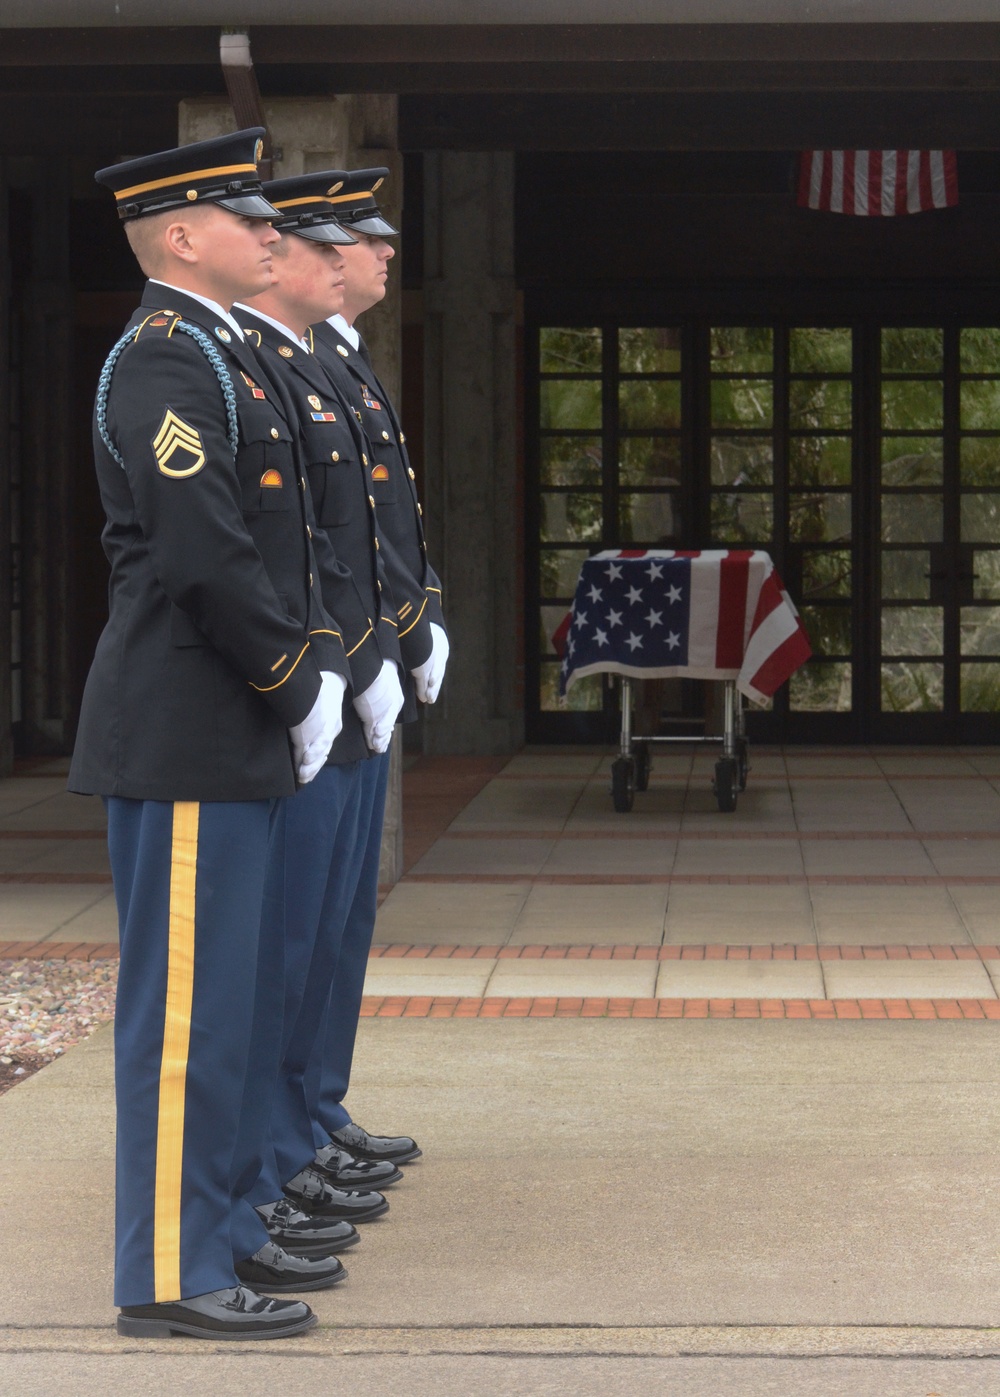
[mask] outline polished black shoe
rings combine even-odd
[[[310,1214],[323,1214],[326,1218],[345,1219],[353,1223],[370,1220],[388,1211],[389,1204],[380,1192],[343,1191],[335,1188],[315,1169],[307,1166],[284,1186],[284,1194],[301,1210]]]
[[[414,1140],[408,1137],[386,1137],[371,1135],[355,1123],[351,1123],[330,1134],[333,1143],[358,1158],[377,1161],[389,1161],[397,1165],[409,1162],[423,1154]]]
[[[349,1221],[304,1213],[289,1200],[284,1198],[276,1202],[259,1206],[256,1210],[267,1229],[270,1239],[283,1249],[295,1255],[330,1255],[356,1245],[360,1239],[358,1231]]]
[[[404,1176],[391,1160],[358,1159],[334,1143],[317,1150],[312,1167],[322,1174],[334,1187],[347,1190],[380,1190],[399,1181]]]
[[[215,1291],[183,1300],[122,1307],[117,1318],[117,1331],[124,1336],[160,1338],[175,1334],[219,1340],[249,1341],[286,1337],[304,1332],[316,1325],[317,1317],[305,1302],[271,1299],[241,1285],[234,1288]]]
[[[291,1255],[273,1242],[269,1242],[252,1256],[235,1264],[236,1275],[241,1282],[269,1293],[301,1292],[327,1288],[346,1279],[347,1272],[341,1262],[334,1257],[307,1257]]]

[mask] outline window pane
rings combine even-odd
[[[881,452],[882,462],[882,481],[884,485],[897,487],[929,484],[936,485],[943,482],[943,441],[939,438],[885,437],[882,442]]]
[[[830,550],[808,549],[803,551],[801,564],[803,600],[821,597],[850,597],[852,590],[852,563],[850,550]]]
[[[1000,712],[1000,664],[993,663],[960,664],[960,702],[962,712]]]
[[[679,380],[624,380],[619,382],[619,406],[620,426],[624,429],[656,427],[666,429],[679,428],[681,424],[681,385]]]
[[[939,328],[884,328],[881,332],[881,356],[883,373],[935,373],[941,371],[943,364],[943,331]]]
[[[1000,438],[977,438],[963,437],[959,443],[961,482],[965,485],[1000,486]]]
[[[543,494],[540,498],[540,541],[571,541],[587,542],[600,540],[602,532],[602,503],[600,494],[567,493],[563,494]]]
[[[979,542],[1000,543],[1000,494],[979,494],[965,493],[961,496],[960,513],[961,538],[962,542]]]
[[[711,386],[711,420],[713,426],[732,426],[763,429],[771,426],[773,415],[773,386],[771,381],[766,379],[746,379],[742,380],[714,380]]]
[[[773,331],[768,327],[718,327],[711,330],[711,368],[714,373],[769,373],[773,366]]]
[[[881,707],[883,712],[904,712],[941,711],[943,707],[943,665],[922,663],[896,663],[882,665],[881,670]]]
[[[884,550],[881,557],[881,569],[882,573],[881,594],[884,599],[894,600],[929,599],[930,595],[930,552],[923,550]]]
[[[622,485],[661,486],[676,486],[680,483],[682,467],[680,438],[674,437],[630,437],[619,439],[619,480]]]
[[[789,441],[789,479],[792,486],[850,485],[851,481],[852,463],[852,439],[848,436],[813,436],[807,437],[792,437]]]
[[[968,381],[960,384],[960,425],[963,430],[995,430],[1000,428],[1000,381]]]
[[[588,554],[585,549],[565,550],[543,549],[540,556],[540,592],[543,597],[573,597],[580,569]]]
[[[815,429],[850,430],[852,425],[852,386],[849,380],[793,380],[789,386],[789,420],[792,429]]]
[[[602,477],[602,443],[600,438],[564,437],[543,437],[540,446],[540,476],[542,485],[592,485],[600,488]]]
[[[669,492],[652,492],[621,495],[619,503],[619,519],[622,542],[673,545],[680,539],[681,523],[676,496]]]
[[[771,495],[760,493],[713,493],[711,497],[711,535],[717,543],[770,543],[773,531],[773,504]]]
[[[852,366],[852,331],[848,328],[824,328],[802,327],[791,329],[789,333],[790,368],[792,372],[850,373]]]
[[[666,328],[627,327],[619,329],[619,370],[623,373],[679,373],[681,369],[681,331],[676,327]]]
[[[557,654],[552,639],[552,635],[565,619],[568,609],[564,603],[554,606],[542,606],[539,610],[539,638],[538,643],[539,653],[549,655]]]
[[[973,580],[973,594],[976,600],[1000,599],[1000,551],[984,550],[976,550],[973,555],[973,572],[975,576]]]
[[[845,606],[804,606],[799,610],[814,653],[821,656],[851,655],[852,651],[851,618],[850,608]]]
[[[883,495],[881,503],[882,517],[881,537],[884,542],[890,543],[899,542],[940,542],[943,536],[942,500],[940,495]]]
[[[540,707],[543,712],[566,711],[601,711],[603,707],[603,676],[599,674],[578,679],[564,699],[559,697],[559,677],[560,667],[558,662],[542,663],[540,679]]]
[[[835,663],[810,661],[792,675],[789,684],[790,707],[793,711],[816,712],[850,712],[852,705],[852,667],[850,663]]]
[[[1000,329],[993,327],[968,327],[960,330],[960,368],[963,373],[1000,373]]]
[[[1000,656],[1000,607],[990,607],[986,606],[972,607],[965,606],[960,609],[960,644],[962,656],[989,655]]]
[[[885,429],[903,432],[940,430],[943,422],[943,384],[939,381],[914,380],[882,382],[882,424]]]
[[[602,386],[600,380],[547,380],[540,383],[540,426],[544,429],[600,429],[602,417]]]
[[[793,494],[789,498],[789,536],[793,541],[806,542],[837,542],[849,540],[851,536],[851,495],[846,493],[814,494]]]
[[[540,369],[542,373],[600,372],[602,367],[602,337],[600,328],[542,328],[540,332]]]
[[[882,652],[884,656],[901,655],[939,655],[943,653],[943,607],[887,607],[882,610],[881,622]]]
[[[773,479],[773,444],[770,437],[713,437],[711,444],[711,480],[714,485],[758,486],[770,485]]]

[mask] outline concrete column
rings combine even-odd
[[[402,157],[397,148],[397,98],[390,94],[353,94],[341,96],[289,99],[283,98],[264,102],[264,112],[274,145],[274,177],[281,178],[328,168],[388,167],[391,173],[382,202],[390,221],[400,227],[403,192]],[[399,277],[390,275],[386,299],[366,315],[360,327],[371,352],[376,372],[395,401],[399,402],[401,357],[401,290]],[[381,858],[380,883],[392,885],[401,876],[403,852],[401,733],[393,742]],[[227,102],[212,99],[187,101],[180,103],[179,142],[188,143],[234,129],[233,113]]]
[[[442,697],[425,715],[425,750],[435,753],[506,754],[523,743],[523,718],[517,687],[518,645],[518,537],[514,245],[514,156],[510,153],[426,152],[425,157],[425,280],[426,484],[429,555],[442,572],[444,605],[451,639],[451,659]]]

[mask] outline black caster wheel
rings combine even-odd
[[[621,757],[614,762],[612,768],[612,794],[614,809],[620,813],[626,813],[632,810],[636,785],[636,760],[631,757],[627,758]]]
[[[738,790],[738,761],[734,758],[724,757],[716,762],[713,789],[720,812],[730,813],[736,810]]]
[[[636,744],[634,748],[636,769],[635,774],[635,788],[639,791],[647,791],[652,767],[650,749],[648,744]]]
[[[749,769],[749,746],[746,737],[741,737],[736,739],[736,747],[738,774],[738,791],[742,793],[746,788]]]

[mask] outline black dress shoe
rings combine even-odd
[[[409,1162],[423,1154],[414,1140],[408,1137],[386,1137],[371,1135],[355,1123],[351,1123],[331,1133],[331,1138],[334,1143],[358,1158],[379,1161],[389,1160],[396,1165]]]
[[[310,1214],[323,1214],[326,1218],[343,1219],[356,1223],[369,1220],[388,1211],[389,1205],[380,1192],[343,1191],[335,1188],[315,1169],[307,1166],[284,1186],[284,1193],[301,1210]]]
[[[357,1229],[347,1220],[306,1214],[299,1209],[287,1198],[260,1207],[256,1209],[264,1224],[271,1240],[284,1250],[295,1255],[331,1255],[355,1245],[361,1239]]]
[[[347,1271],[335,1257],[304,1257],[291,1255],[272,1242],[268,1242],[254,1255],[235,1264],[236,1275],[241,1282],[272,1293],[299,1292],[327,1288],[346,1279]]]
[[[356,1158],[334,1143],[317,1150],[312,1167],[322,1174],[334,1187],[347,1190],[380,1190],[402,1179],[402,1173],[390,1159],[380,1161]]]
[[[218,1340],[259,1340],[291,1336],[312,1328],[317,1323],[317,1317],[305,1302],[269,1299],[241,1285],[231,1289],[223,1289],[183,1300],[122,1307],[117,1320],[118,1333],[135,1337],[165,1337],[175,1333]]]

